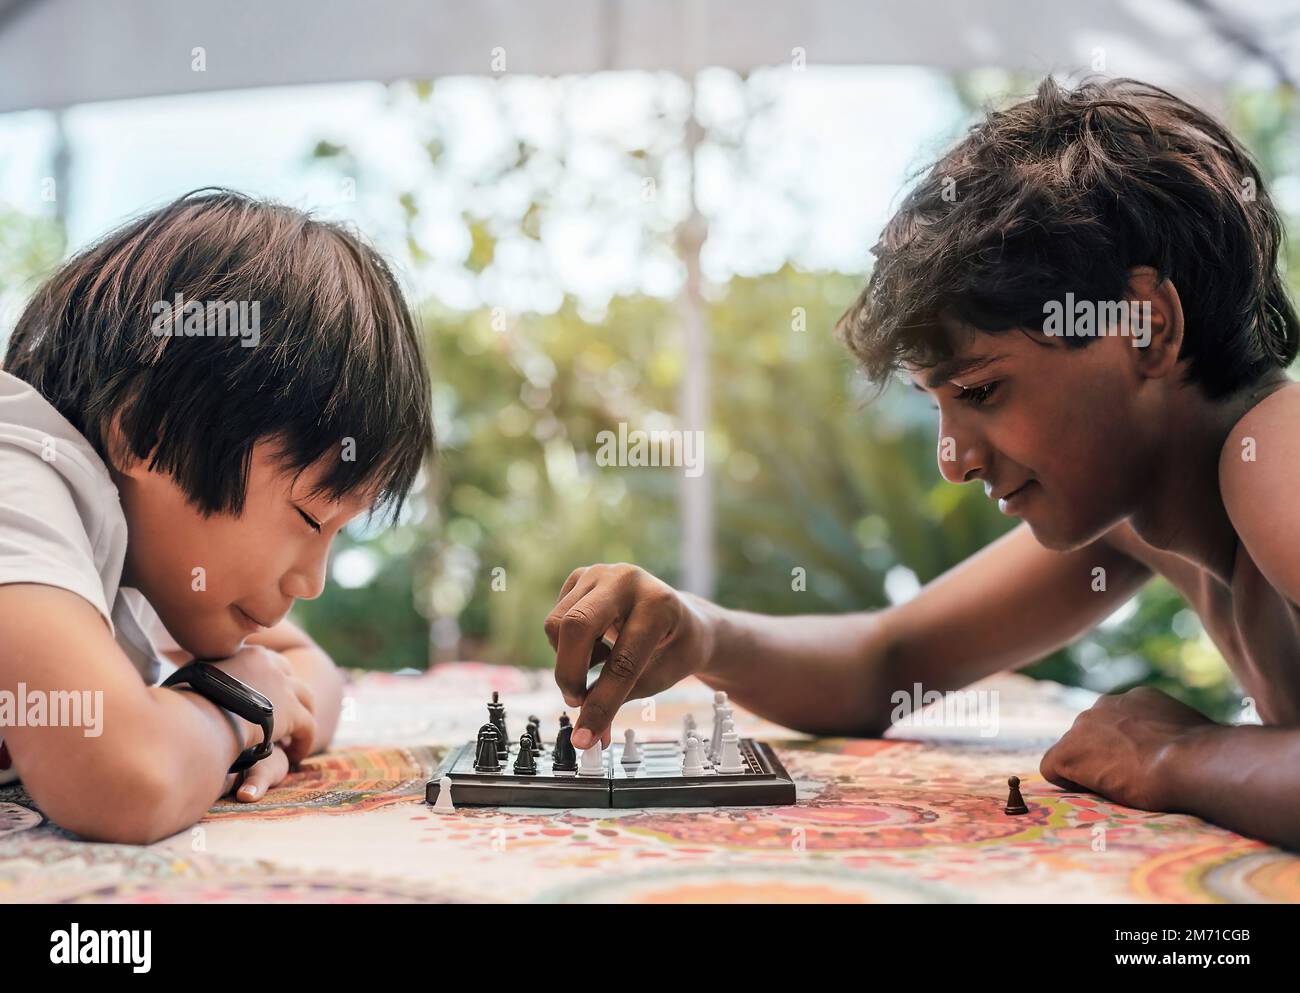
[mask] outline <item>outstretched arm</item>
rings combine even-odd
[[[955,689],[999,670],[1025,665],[1068,643],[1131,597],[1149,576],[1147,569],[1103,539],[1068,553],[1044,549],[1023,525],[926,586],[912,601],[885,610],[836,616],[773,617],[731,610],[676,591],[642,570],[630,565],[600,565],[574,570],[545,626],[557,654],[556,677],[569,705],[583,707],[575,724],[574,745],[585,748],[587,734],[606,736],[612,719],[626,699],[649,696],[693,673],[713,687],[726,690],[745,708],[786,726],[821,734],[876,734],[888,727],[892,692],[921,683],[924,691]],[[588,669],[604,661],[603,672],[588,690]],[[618,635],[612,651],[601,644],[602,635],[612,630]]]
[[[832,617],[770,617],[721,611],[717,640],[708,666],[699,674],[705,682],[728,691],[741,705],[777,722],[814,733],[881,733],[888,725],[894,691],[910,691],[919,682],[924,692],[956,690],[992,673],[1024,666],[1071,642],[1128,600],[1150,576],[1146,568],[1102,540],[1068,553],[1044,549],[1022,525],[925,586],[911,601],[875,613]]]

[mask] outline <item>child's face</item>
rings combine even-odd
[[[238,517],[221,514],[205,518],[185,497],[178,485],[166,474],[148,471],[142,462],[116,475],[129,533],[123,584],[134,586],[144,594],[178,644],[198,658],[221,658],[236,653],[247,636],[282,621],[295,600],[317,598],[323,589],[329,544],[344,524],[367,509],[368,503],[361,499],[338,503],[309,495],[320,474],[315,466],[295,482],[271,459],[271,447],[264,441],[254,447],[243,513]]]
[[[1063,550],[1083,546],[1139,508],[1155,450],[1165,428],[1158,413],[1165,407],[1156,394],[1167,388],[1166,381],[1140,376],[1131,338],[1101,336],[1082,348],[1068,348],[1059,339],[1032,332],[968,333],[949,331],[956,361],[977,360],[980,364],[942,376],[944,382],[930,385],[940,370],[908,369],[915,387],[930,393],[940,414],[938,451],[940,471],[951,483],[979,480],[1005,513],[1022,518],[1043,546]],[[1024,485],[1024,489],[1008,501],[1001,500]]]

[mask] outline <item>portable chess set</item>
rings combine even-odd
[[[488,706],[489,721],[480,729],[476,740],[450,752],[426,786],[426,801],[440,809],[462,806],[572,807],[611,808],[786,805],[796,802],[795,784],[768,743],[738,736],[724,692],[715,694],[713,728],[708,736],[697,732],[693,716],[686,717],[680,740],[639,741],[630,728],[607,749],[598,742],[579,753],[571,743],[572,728],[566,714],[561,716],[554,742],[546,743],[538,718],[532,716],[517,742],[508,735],[504,707],[495,692]]]

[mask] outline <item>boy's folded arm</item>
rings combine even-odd
[[[1169,746],[1159,768],[1164,794],[1160,808],[1192,814],[1245,835],[1294,850],[1300,849],[1300,727],[1225,726],[1213,725],[1183,736]]]
[[[78,696],[82,713],[77,723],[22,721],[2,729],[12,759],[25,787],[44,813],[61,826],[93,840],[146,844],[194,824],[222,793],[229,765],[260,731],[248,725],[241,743],[219,709],[196,694],[147,686],[118,646],[99,612],[80,596],[59,588],[34,584],[0,585],[0,690],[29,701],[43,699],[50,719],[54,717],[53,701]]]

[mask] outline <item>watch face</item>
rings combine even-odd
[[[221,687],[226,693],[231,694],[243,711],[256,710],[267,716],[273,715],[273,707],[269,699],[256,690],[213,665],[198,663],[203,666],[201,670],[204,679]],[[245,713],[240,715],[252,720],[249,714]]]

